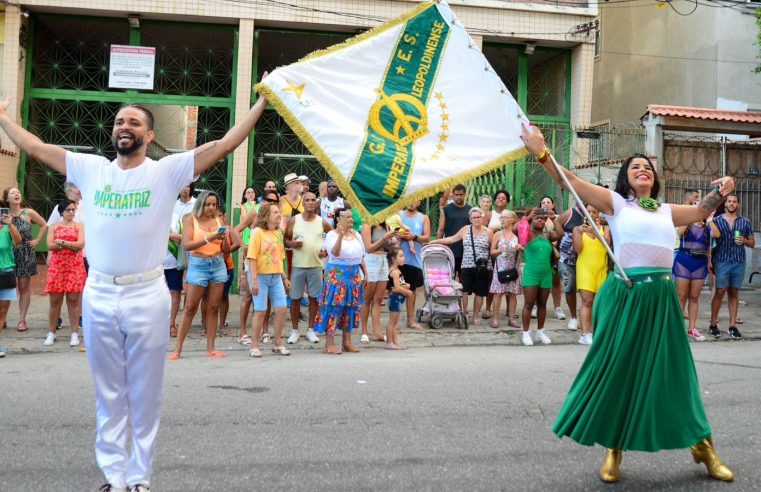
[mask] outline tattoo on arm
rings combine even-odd
[[[717,191],[712,191],[703,198],[700,203],[700,209],[708,213],[712,212],[726,199]]]
[[[199,150],[198,155],[200,155],[209,151],[216,147],[218,143],[217,141],[212,141]]]

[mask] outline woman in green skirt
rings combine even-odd
[[[618,270],[608,277],[598,292],[592,315],[596,333],[593,343],[552,428],[559,437],[567,436],[584,445],[600,444],[608,449],[599,474],[604,482],[617,482],[620,478],[619,468],[624,450],[653,451],[690,447],[694,461],[704,463],[710,476],[718,480],[731,481],[734,474],[720,459],[713,447],[710,428],[700,395],[696,372],[676,291],[671,276],[675,236],[674,227],[704,220],[735,187],[732,177],[723,177],[713,182],[714,190],[705,196],[698,206],[660,204],[656,200],[660,187],[655,167],[646,156],[638,154],[627,159],[621,168],[613,191],[589,183],[567,171],[563,171],[581,199],[606,215],[612,235],[616,258],[632,282],[628,287]],[[540,131],[533,128],[524,128],[523,139],[527,147],[555,180],[562,184]]]

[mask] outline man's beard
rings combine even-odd
[[[132,144],[126,147],[119,147],[118,142],[119,138],[112,138],[112,143],[113,147],[118,154],[124,156],[128,156],[134,154],[143,144],[143,138],[133,138]]]

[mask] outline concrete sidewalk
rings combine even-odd
[[[68,346],[70,331],[65,305],[62,311],[64,322],[54,346],[46,347],[42,345],[48,331],[47,324],[49,303],[47,295],[33,295],[27,322],[29,329],[23,333],[16,330],[18,319],[18,301],[12,302],[7,322],[8,328],[0,331],[0,348],[10,355],[51,352],[84,351],[83,346],[72,348]],[[488,320],[481,320],[481,326],[470,325],[469,329],[459,330],[454,323],[445,323],[441,329],[434,330],[427,327],[421,330],[407,329],[403,313],[400,320],[400,341],[410,348],[460,346],[520,345],[521,332],[506,326],[506,318],[502,317],[499,329],[490,329]],[[745,322],[738,326],[746,340],[761,340],[761,288],[748,288],[741,291],[740,317]],[[239,309],[240,295],[231,295],[230,313],[228,317],[230,336],[217,338],[216,346],[220,350],[228,352],[249,350],[236,342],[239,329]],[[567,321],[554,320],[554,307],[550,298],[548,302],[548,317],[545,328],[553,344],[575,344],[579,336],[577,332],[567,330]],[[200,336],[200,315],[197,315],[183,352],[200,352],[206,350],[206,339]],[[701,296],[699,328],[707,337],[707,341],[714,341],[707,334],[710,309],[710,290],[705,288]],[[302,337],[296,345],[289,345],[288,349],[307,350],[322,349],[324,343],[310,344],[304,339],[306,328],[303,321],[300,325]],[[725,300],[719,319],[719,326],[722,331],[722,337],[716,341],[730,341],[727,335],[728,313]],[[364,349],[382,349],[384,343],[359,344],[360,332],[353,332],[353,343]],[[287,315],[284,331],[286,338],[291,330],[291,322]],[[382,323],[385,331],[388,313],[384,306],[382,313]],[[418,305],[422,305],[424,300],[421,294],[418,298]],[[169,350],[174,348],[174,341],[170,339]],[[536,329],[536,320],[532,320],[531,328]],[[519,297],[518,310],[522,305],[523,298]],[[567,316],[568,310],[564,303],[563,307]],[[274,334],[270,324],[269,333]],[[302,307],[302,312],[306,314],[306,308]],[[180,310],[178,324],[182,315]]]

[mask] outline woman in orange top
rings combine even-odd
[[[230,251],[227,229],[219,219],[217,211],[219,200],[217,193],[207,191],[200,194],[195,203],[191,212],[183,218],[182,240],[184,248],[190,252],[186,278],[187,288],[185,305],[177,339],[175,351],[169,356],[170,360],[175,360],[180,358],[184,341],[190,329],[192,321],[197,311],[202,298],[207,294],[207,356],[212,357],[224,357],[225,353],[215,350],[215,342],[219,308],[225,283],[227,279],[227,269],[224,258]]]

